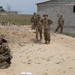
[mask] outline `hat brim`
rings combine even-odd
[[[36,15],[39,16],[41,15]]]
[[[43,17],[47,16],[48,18],[48,15],[46,14],[44,15],[43,16]]]

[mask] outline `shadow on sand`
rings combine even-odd
[[[45,44],[43,42],[39,40],[37,42],[36,38],[32,38],[31,41],[37,44]]]

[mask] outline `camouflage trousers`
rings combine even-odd
[[[60,31],[62,34],[63,30],[63,25],[58,25],[55,31],[56,33],[59,29],[60,27],[61,29]]]
[[[9,67],[10,66],[6,61],[1,63],[0,62],[0,67],[1,69],[5,69]]]
[[[8,68],[10,66],[6,61],[6,60],[5,56],[0,55],[0,68],[3,69]]]
[[[36,28],[36,38],[38,41],[38,36],[40,36],[40,40],[42,40],[42,28],[40,27],[41,28]]]
[[[50,29],[44,29],[44,35],[45,43],[49,42],[50,44],[50,39],[51,41],[50,36]]]

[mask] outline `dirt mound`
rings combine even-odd
[[[21,72],[31,72],[32,74],[33,75],[75,75],[75,38],[74,38],[67,36],[59,34],[51,33],[51,44],[46,45],[45,43],[44,45],[44,40],[41,40],[43,41],[37,43],[35,37],[35,31],[30,28],[32,26],[27,25],[29,26],[2,26],[0,28],[0,33],[6,35],[7,38],[9,42],[9,46],[11,47],[11,50],[13,54],[12,64],[11,64],[10,68],[6,69],[0,69],[0,75],[20,75]]]

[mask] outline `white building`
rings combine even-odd
[[[42,3],[37,3],[37,13],[42,14],[40,15],[47,14],[49,15],[49,19],[50,17],[53,21],[53,25],[52,23],[51,29],[54,30],[56,28],[57,24],[57,22],[59,15],[63,15],[64,21],[65,19],[64,32],[68,33],[67,32],[71,33],[75,33],[75,0],[48,0],[50,1],[40,2]]]

